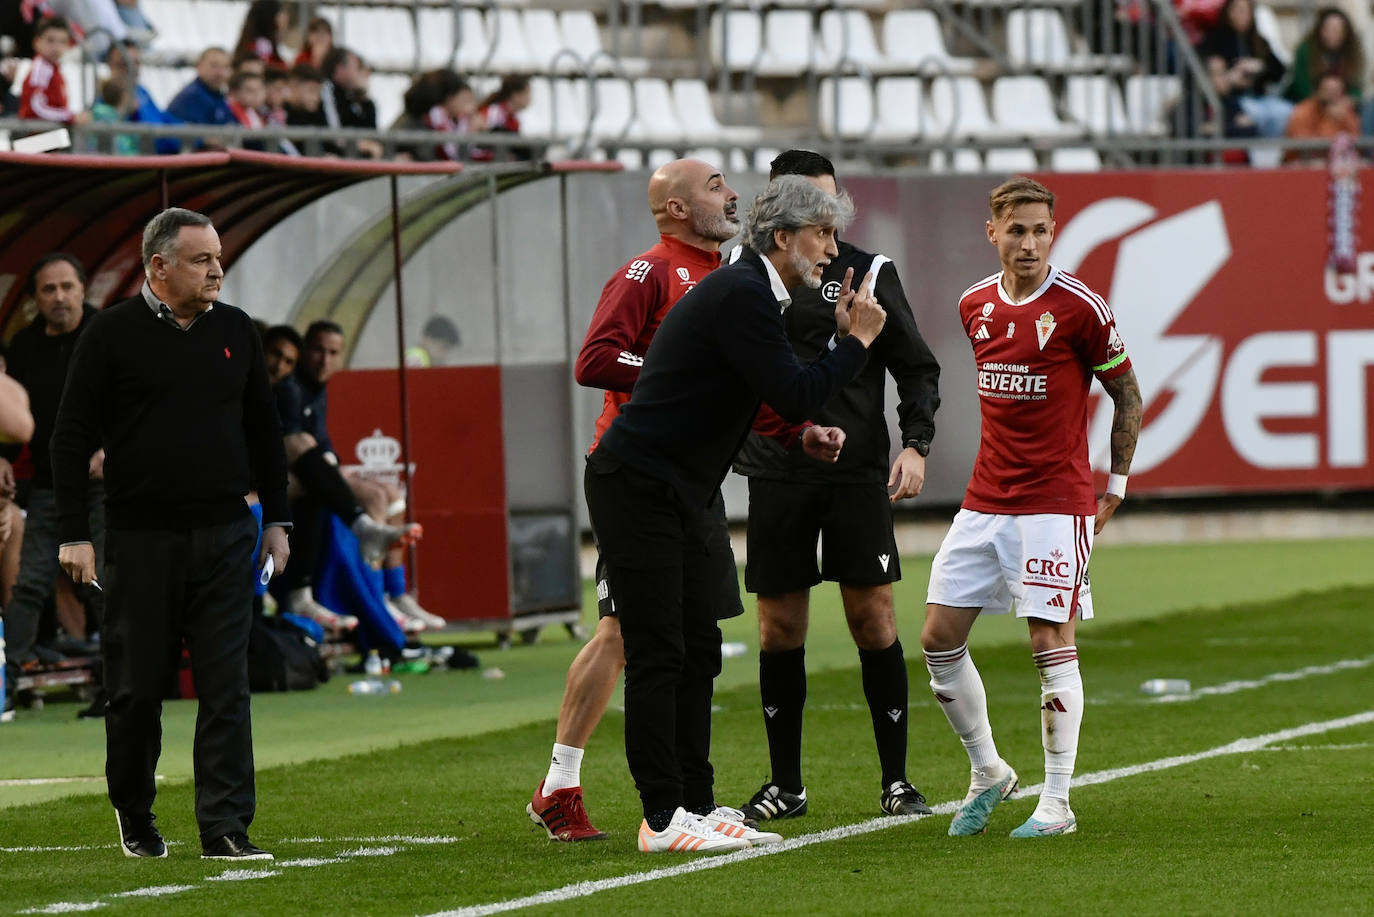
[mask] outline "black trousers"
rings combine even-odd
[[[625,753],[645,814],[681,806],[704,812],[714,806],[713,771],[710,762],[711,703],[714,679],[721,669],[721,633],[716,621],[720,596],[719,576],[711,564],[704,522],[709,514],[682,505],[674,490],[666,483],[624,466],[612,457],[598,452],[589,457],[584,482],[590,518],[604,559],[611,592],[615,597],[625,649]]]
[[[109,796],[116,809],[135,815],[150,813],[156,792],[154,776],[161,749],[161,708],[166,686],[179,663],[183,641],[189,649],[199,704],[193,750],[196,816],[204,842],[248,827],[256,811],[247,658],[252,602],[252,552],[258,534],[255,521],[245,504],[241,520],[182,531],[108,529],[103,582],[107,603],[102,630],[106,711],[107,754],[106,769]]]

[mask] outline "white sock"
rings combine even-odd
[[[1000,760],[993,738],[987,712],[986,696],[982,681],[965,644],[954,650],[925,653],[926,666],[931,675],[930,687],[952,727],[964,744],[973,768],[979,769],[999,766]]]
[[[1075,764],[1084,703],[1084,693],[1075,645],[1033,654],[1042,685],[1041,698],[1042,742],[1044,748],[1046,780],[1033,817],[1042,820],[1059,820],[1067,816],[1070,782]]]
[[[580,768],[585,749],[554,743],[550,766],[544,782],[543,793],[547,795],[556,790],[580,786]]]

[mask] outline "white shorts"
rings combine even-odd
[[[1094,517],[1058,514],[1016,515],[988,514],[962,508],[957,514],[932,564],[927,602],[959,608],[979,608],[988,613],[1004,613],[1015,608],[1016,617],[1033,617],[1065,624],[1075,612],[1083,621],[1093,616],[1088,567],[1093,537]]]

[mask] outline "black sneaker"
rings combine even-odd
[[[203,844],[202,859],[219,860],[273,860],[275,856],[253,844],[244,832],[232,832]]]
[[[121,849],[126,857],[135,858],[166,858],[168,854],[165,842],[155,826],[155,817],[150,813],[143,816],[132,816],[115,810],[116,817],[121,839]]]
[[[893,815],[931,815],[933,810],[926,804],[926,798],[910,784],[904,781],[897,781],[883,791],[880,804],[883,812]]]
[[[775,785],[766,783],[747,803],[739,808],[746,818],[759,822],[775,819],[800,817],[806,813],[808,804],[804,787],[798,795],[790,793]]]

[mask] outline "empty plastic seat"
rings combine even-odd
[[[1102,159],[1095,149],[1087,147],[1073,147],[1071,148],[1055,148],[1050,155],[1050,167],[1053,171],[1064,172],[1093,172],[1102,170]]]
[[[820,34],[822,46],[827,60],[846,68],[857,64],[874,74],[890,72],[894,67],[879,49],[870,18],[864,11],[856,9],[828,10],[822,12],[820,20]]]
[[[712,13],[709,26],[709,50],[713,66],[733,72],[752,70],[760,63],[763,55],[763,20],[759,13],[747,10],[731,10],[723,15],[719,10]]]
[[[890,141],[913,139],[922,135],[927,129],[932,116],[925,104],[919,79],[915,77],[884,77],[876,81],[874,89],[876,120],[872,134],[872,139]]]
[[[388,128],[402,113],[404,106],[404,94],[411,85],[412,77],[405,74],[374,74],[370,79],[368,85],[368,94],[375,104],[378,128]]]
[[[893,10],[883,18],[883,49],[887,64],[894,71],[925,73],[929,75],[949,74],[957,76],[970,74],[977,68],[975,59],[952,56],[947,50],[938,17],[931,10]]]
[[[635,136],[640,139],[665,143],[678,143],[686,136],[677,115],[670,87],[666,81],[656,78],[639,78],[634,81],[636,120]]]
[[[1007,133],[994,124],[988,113],[986,100],[980,83],[973,77],[964,76],[949,78],[940,77],[932,80],[930,88],[931,114],[930,124],[927,133],[931,136],[978,137],[1003,136]]]
[[[591,89],[592,94],[589,99],[589,114],[592,119],[591,126],[593,137],[599,140],[620,140],[630,135],[634,125],[636,105],[632,88],[628,81],[620,78],[602,78],[596,80]]]
[[[1023,147],[999,148],[987,150],[985,157],[985,168],[988,172],[1005,174],[1031,172],[1035,171],[1040,167],[1034,153],[1030,149]]]
[[[451,66],[456,49],[456,41],[455,14],[453,10],[421,7],[418,12],[417,39],[422,69],[431,69]]]
[[[487,34],[491,49],[486,69],[503,73],[516,73],[538,71],[540,67],[535,60],[525,35],[521,15],[517,9],[499,8],[487,11]]]
[[[1177,76],[1140,74],[1128,77],[1125,84],[1125,104],[1128,122],[1133,132],[1146,134],[1159,135],[1168,133],[1168,120],[1170,112],[1182,95],[1181,82]]]
[[[197,26],[193,4],[180,0],[141,0],[140,8],[158,30],[151,48],[170,55],[198,53],[203,46],[204,40]],[[233,37],[221,39],[227,43],[236,39],[238,32],[234,31]]]
[[[461,8],[455,26],[458,48],[453,57],[453,66],[462,71],[470,71],[482,67],[492,49],[486,21],[481,12],[471,8]]]
[[[1070,117],[1094,135],[1117,135],[1131,132],[1121,91],[1114,80],[1105,76],[1095,75],[1091,76],[1071,76],[1066,79],[1064,102]]]
[[[958,173],[981,173],[984,169],[984,163],[981,155],[978,151],[969,149],[956,149],[952,157],[943,150],[933,150],[930,156],[929,167],[930,171],[940,173],[952,171]]]
[[[416,43],[413,20],[409,11],[397,8],[374,8],[349,6],[344,8],[342,35],[339,44],[349,47],[374,66],[384,69],[413,70],[415,65]]]
[[[678,117],[687,135],[699,140],[718,140],[722,143],[756,144],[762,135],[761,129],[753,126],[727,126],[720,124],[714,112],[714,107],[709,90],[703,81],[696,79],[678,79],[671,84]]]
[[[543,139],[553,136],[553,94],[550,80],[544,77],[531,77],[530,82],[530,103],[520,114],[521,134]],[[560,119],[560,128],[563,126]]]
[[[837,78],[829,77],[823,78],[819,84],[819,124],[823,136],[832,137],[837,135],[848,138],[866,137],[872,129],[874,120],[874,105],[872,88],[867,78],[854,76]]]
[[[579,48],[568,54],[562,53],[567,46],[560,29],[556,13],[551,9],[525,9],[521,17],[525,38],[536,70],[541,72],[580,73],[585,72],[585,56]]]
[[[994,81],[992,89],[992,114],[997,126],[1007,132],[1023,136],[1082,136],[1083,130],[1063,123],[1056,114],[1049,88],[1044,80],[1036,76],[1001,77]]]

